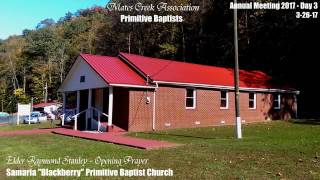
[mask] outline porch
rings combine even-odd
[[[74,91],[68,91],[62,92],[63,100],[62,119],[61,123],[62,127],[70,127],[74,130],[89,131],[105,132],[120,131],[128,131],[128,114],[128,102],[129,92],[127,88],[116,88],[112,86],[97,88],[87,89],[81,89]],[[114,102],[115,98],[117,101],[117,106]],[[114,121],[114,117],[118,118]],[[116,90],[116,93],[113,92]]]

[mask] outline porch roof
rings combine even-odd
[[[96,73],[100,75],[103,80],[107,83],[111,85],[117,84],[118,85],[130,85],[143,86],[147,86],[147,82],[146,81],[143,77],[138,74],[131,68],[117,57],[101,56],[97,55],[85,54],[80,54],[80,55],[92,68]]]

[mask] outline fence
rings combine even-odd
[[[17,124],[17,115],[9,115],[11,116],[4,117],[0,117],[0,124],[6,124],[13,125]],[[19,116],[19,123],[23,123],[23,120],[24,116]]]

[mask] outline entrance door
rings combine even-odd
[[[103,89],[101,88],[99,89],[93,89],[92,92],[92,106],[101,112],[103,112]],[[92,115],[93,119],[89,123],[90,130],[97,130],[98,128],[98,123],[99,117],[98,118],[99,113],[98,112],[94,110]],[[101,117],[103,116],[101,115],[99,116]]]
[[[88,109],[88,90],[81,90],[80,93],[80,107],[79,112],[81,112],[87,109]],[[78,121],[78,129],[81,130],[85,130],[86,120],[86,113],[83,113],[79,116]]]

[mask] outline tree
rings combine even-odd
[[[51,19],[45,19],[43,20],[39,23],[38,24],[36,27],[36,29],[46,28],[54,25],[55,23],[55,21],[54,20],[50,18]]]
[[[46,19],[40,22],[35,30],[24,30],[22,36],[14,36],[4,40],[0,40],[0,84],[2,88],[0,92],[0,98],[5,99],[5,107],[12,112],[15,107],[15,103],[20,100],[13,92],[22,89],[27,98],[34,97],[36,102],[44,100],[44,89],[46,82],[48,85],[49,99],[58,99],[58,89],[79,53],[87,53],[116,56],[119,51],[129,52],[129,39],[130,41],[130,52],[143,55],[225,67],[233,67],[233,27],[232,10],[229,10],[229,1],[217,1],[165,0],[171,5],[189,4],[201,6],[199,12],[174,12],[174,14],[183,16],[184,21],[179,23],[122,23],[118,20],[123,12],[113,11],[107,11],[103,8],[97,7],[77,11],[73,14],[69,12],[56,23],[51,19]],[[308,82],[304,80],[315,76],[317,64],[314,60],[319,47],[312,45],[319,41],[319,28],[315,28],[319,21],[299,21],[289,13],[279,15],[279,11],[245,11],[239,10],[239,60],[241,69],[257,69],[267,72],[281,82],[287,82],[293,85],[303,92],[301,96],[304,104],[299,106],[299,109],[304,108],[312,109],[318,106],[309,105],[316,101],[313,96],[312,88],[307,88]],[[128,5],[133,5],[135,1],[119,0],[112,1]],[[157,0],[141,0],[140,2],[146,4],[158,4]],[[155,12],[160,15],[167,15],[169,12]],[[136,15],[140,13],[134,11],[127,14]],[[145,12],[145,15],[153,15],[154,12]],[[309,69],[305,73],[300,73],[304,69]]]

